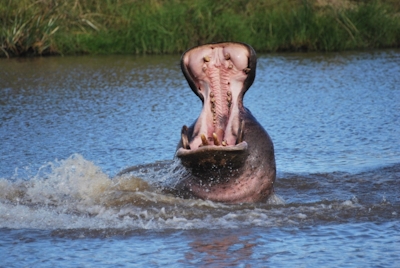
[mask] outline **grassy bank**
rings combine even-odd
[[[356,1],[346,0],[241,0],[237,1],[225,0],[218,1],[210,0],[145,0],[0,0],[0,56],[7,57],[13,56],[86,53],[97,54],[130,54],[179,53],[190,47],[204,43],[229,40],[250,43],[258,52],[279,51],[328,51],[391,47],[400,47],[400,0],[360,0]]]

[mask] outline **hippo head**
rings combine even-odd
[[[202,110],[197,120],[189,127],[183,125],[181,133],[181,138],[175,155],[179,159],[187,174],[180,186],[183,191],[200,198],[225,202],[251,202],[265,199],[272,191],[272,185],[275,179],[275,164],[273,144],[266,131],[243,105],[243,97],[254,81],[256,69],[256,53],[249,45],[241,43],[225,42],[204,45],[193,48],[184,53],[181,60],[181,67],[184,75],[193,91],[200,99],[203,105]]]
[[[215,43],[197,47],[187,51],[183,55],[181,61],[181,67],[184,75],[194,93],[201,99],[203,106],[201,113],[195,124],[190,128],[183,126],[181,136],[181,145],[176,154],[185,166],[192,168],[200,168],[205,171],[214,166],[229,166],[235,168],[244,163],[247,147],[247,142],[243,140],[243,134],[245,121],[241,117],[241,113],[244,113],[243,98],[245,93],[253,83],[255,77],[256,63],[256,56],[254,51],[250,46],[240,43]]]

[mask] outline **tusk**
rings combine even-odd
[[[245,124],[244,120],[243,119],[240,123],[240,124],[237,137],[236,144],[238,144],[242,142],[243,140],[243,135]]]
[[[216,134],[214,131],[213,136],[214,145],[219,146],[220,144],[220,142],[219,142],[217,134]]]
[[[209,145],[208,141],[205,135],[203,134],[201,134],[202,145],[204,146]]]
[[[187,134],[188,128],[185,124],[182,128],[181,132],[181,136],[182,146],[184,149],[190,149],[189,142],[188,143],[188,138]]]

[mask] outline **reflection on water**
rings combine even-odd
[[[250,265],[248,261],[252,256],[257,245],[253,239],[247,237],[250,232],[241,232],[241,238],[235,233],[229,232],[229,234],[219,235],[198,233],[189,237],[194,240],[188,244],[191,250],[185,253],[185,259],[180,261],[185,264],[200,265],[208,266],[211,265],[217,265],[235,267],[248,263]]]
[[[400,54],[398,50],[370,52],[260,55],[258,65],[256,81],[246,95],[245,104],[270,134],[275,144],[278,173],[275,195],[266,203],[229,205],[194,199],[184,200],[164,191],[164,186],[180,179],[172,160],[182,125],[192,123],[200,112],[201,103],[190,90],[179,69],[179,56],[136,57],[132,56],[72,57],[0,60],[0,225],[2,261],[6,267],[21,266],[91,266],[95,263],[104,266],[129,265],[148,266],[275,266],[285,264],[304,266],[394,266],[399,262],[400,166],[400,87]],[[121,169],[135,165],[129,174],[114,177]]]

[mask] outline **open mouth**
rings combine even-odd
[[[241,116],[241,111],[244,111],[243,102],[243,96],[254,80],[255,72],[255,63],[251,59],[255,58],[255,52],[245,44],[237,43],[218,43],[201,46],[190,50],[183,54],[181,64],[182,70],[189,84],[194,92],[203,102],[202,110],[195,124],[190,127],[183,126],[181,134],[181,145],[176,154],[181,159],[183,164],[191,165],[193,160],[198,164],[202,161],[211,162],[220,166],[239,157],[244,154],[247,149],[247,144],[244,139],[245,122]]]

